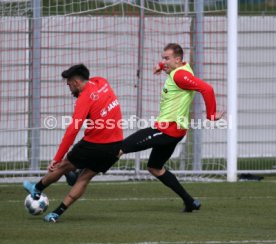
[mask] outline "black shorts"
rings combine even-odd
[[[116,161],[119,161],[117,156],[121,148],[122,142],[118,142],[103,144],[92,143],[82,140],[77,143],[67,155],[67,159],[77,168],[80,169],[86,168],[90,169],[95,172],[101,172],[105,173]]]
[[[147,166],[152,168],[161,169],[167,161],[171,156],[174,151],[177,144],[184,137],[177,137],[177,138],[169,136],[163,133],[156,129],[150,128],[145,128],[147,129],[142,129],[131,135],[125,139],[123,141],[122,147],[122,151],[125,153],[135,152],[144,150],[152,148],[152,150],[148,162]]]

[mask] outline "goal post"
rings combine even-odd
[[[238,7],[237,0],[228,0],[227,24],[228,28],[228,34],[227,43],[228,48],[227,50],[228,54],[227,78],[228,89],[227,99],[228,97],[227,104],[228,104],[227,108],[228,120],[230,121],[230,125],[227,131],[227,181],[232,182],[237,181],[237,111],[238,107],[237,98],[237,82],[238,84],[237,75],[237,62],[238,64],[237,55],[237,29]]]
[[[40,130],[41,122],[40,124],[41,104],[41,49],[41,2],[39,1],[32,0],[31,7],[33,15],[30,22],[30,75],[30,105],[29,109],[30,114],[29,119],[29,126],[30,130],[29,137],[30,137],[28,141],[30,142],[29,146],[31,150],[29,151],[30,159],[30,168],[33,170],[38,170],[40,166]]]

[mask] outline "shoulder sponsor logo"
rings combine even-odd
[[[106,108],[102,109],[100,113],[101,117],[105,117],[106,116],[108,112]]]
[[[99,93],[103,92],[106,93],[109,89],[108,90],[108,86],[109,85],[105,84],[99,89],[98,90],[97,92]]]
[[[99,94],[96,92],[92,92],[90,96],[91,99],[94,100],[98,100],[99,98]]]
[[[115,107],[119,105],[119,103],[117,99],[113,101],[108,105],[108,112],[115,108]]]
[[[107,108],[103,108],[100,113],[101,118],[102,117],[105,117],[111,110],[120,105],[119,104],[119,103],[117,99],[108,104]]]

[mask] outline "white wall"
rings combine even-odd
[[[71,115],[74,103],[64,81],[61,80],[60,73],[71,65],[82,62],[86,64],[91,70],[91,76],[102,76],[107,78],[116,92],[122,105],[123,114],[126,119],[136,113],[136,98],[137,88],[135,87],[138,55],[138,31],[139,23],[136,17],[117,17],[55,17],[42,19],[42,47],[41,54],[42,58],[41,95],[41,125],[48,115],[56,116],[60,123],[62,115]],[[275,80],[276,74],[275,64],[276,46],[276,34],[275,17],[239,17],[239,50],[238,54],[239,62],[238,104],[239,120],[238,141],[239,157],[276,156],[275,144],[276,132],[275,122],[276,118],[275,100],[276,90]],[[29,77],[28,20],[23,18],[0,18],[1,43],[0,100],[0,161],[27,160],[27,131],[21,131],[28,125],[28,81]],[[158,115],[160,93],[166,75],[154,76],[152,72],[153,65],[160,60],[163,47],[169,42],[178,42],[183,46],[185,53],[185,60],[189,61],[191,49],[190,36],[191,18],[169,17],[147,17],[145,21],[145,43],[143,83],[143,116],[147,118]],[[204,74],[202,78],[213,85],[217,96],[218,110],[225,109],[227,98],[226,69],[227,61],[226,50],[227,44],[226,17],[204,17]],[[203,158],[221,157],[226,158],[226,130],[203,130]],[[52,158],[65,130],[49,130],[43,129],[41,135],[41,159],[48,160]],[[125,137],[134,131],[126,130]],[[174,156],[181,152],[179,147]],[[7,129],[20,131],[4,131]]]

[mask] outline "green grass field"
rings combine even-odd
[[[194,196],[202,201],[202,210],[191,213],[182,213],[182,202],[174,193],[160,183],[155,181],[146,182],[104,183],[97,182],[90,184],[85,195],[64,214],[58,223],[46,223],[42,221],[42,216],[32,216],[25,211],[23,204],[26,194],[19,184],[0,184],[0,243],[14,243],[18,244],[41,243],[118,243],[231,243],[276,243],[276,183],[271,181],[230,183],[183,183],[188,191]],[[58,183],[45,190],[50,200],[49,210],[55,208],[70,187],[63,183]]]

